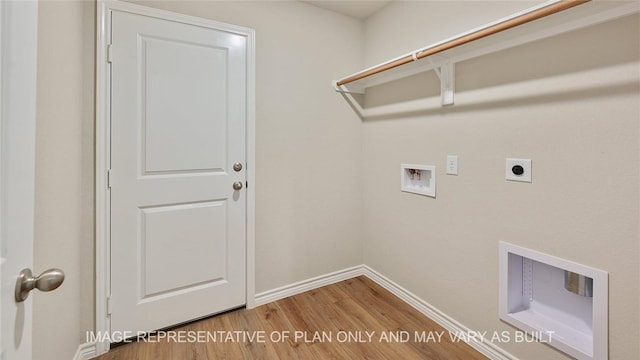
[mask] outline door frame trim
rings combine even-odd
[[[110,321],[107,313],[111,279],[110,266],[110,215],[111,211],[110,192],[108,185],[108,171],[110,167],[111,140],[110,133],[110,84],[111,70],[107,58],[107,48],[111,32],[110,23],[112,11],[121,11],[215,29],[247,37],[246,132],[246,158],[247,180],[246,194],[247,198],[246,216],[246,305],[249,309],[255,307],[255,190],[256,186],[255,165],[255,30],[210,20],[114,0],[98,0],[96,8],[96,94],[95,115],[96,119],[95,134],[95,280],[95,334],[106,334],[110,332]],[[110,346],[109,342],[97,342],[95,351],[98,355],[108,351]]]

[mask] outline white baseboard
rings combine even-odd
[[[96,345],[96,343],[91,342],[87,342],[89,343],[80,344],[73,358],[73,360],[88,360],[93,358],[97,356]]]
[[[288,297],[335,283],[352,278],[363,275],[364,271],[365,265],[356,266],[334,272],[295,283],[256,294],[254,303],[256,307],[262,305]]]
[[[420,298],[371,268],[365,265],[363,267],[364,275],[422,313],[440,325],[448,331],[452,333],[469,333],[470,329],[460,323]],[[470,339],[474,341],[466,342],[473,348],[482,354],[493,360],[518,360],[518,358],[490,342],[476,341],[474,337]]]

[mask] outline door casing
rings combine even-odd
[[[95,309],[96,333],[101,334],[109,333],[108,298],[110,294],[110,218],[111,206],[108,180],[109,176],[111,147],[110,128],[110,66],[108,62],[108,45],[112,11],[120,11],[174,21],[220,30],[247,37],[247,43],[246,146],[246,158],[247,180],[246,193],[247,199],[246,222],[246,305],[249,309],[255,307],[255,165],[255,30],[200,18],[142,6],[118,1],[99,0],[97,4],[96,43],[96,133],[95,184],[96,188],[95,213],[96,288],[96,300]],[[109,342],[96,343],[96,354],[101,354],[109,350]]]

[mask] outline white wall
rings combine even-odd
[[[257,45],[257,147],[256,185],[256,293],[362,263],[360,170],[361,156],[361,122],[342,99],[333,92],[330,80],[362,66],[363,46],[363,22],[298,2],[144,1],[144,5],[165,9],[256,29]],[[94,5],[88,1],[42,1],[40,5],[39,34],[36,213],[35,270],[56,266],[65,270],[67,278],[60,290],[35,299],[35,335],[38,339],[34,359],[71,359],[79,343],[85,342],[85,332],[93,329],[94,310],[93,201],[94,146],[93,133],[93,50]]]
[[[481,331],[516,330],[498,320],[498,241],[503,240],[608,271],[610,275],[610,360],[637,359],[639,350],[639,226],[639,127],[640,113],[639,80],[639,23],[638,15],[461,63],[456,67],[457,104],[450,108],[437,108],[419,115],[372,120],[363,122],[364,227],[365,262],[471,329]],[[526,2],[394,2],[366,22],[366,64],[371,65],[407,52],[486,21],[532,5]],[[437,199],[399,192],[399,167],[401,163],[433,164],[437,166]],[[369,106],[386,102],[386,97],[411,98],[411,92],[438,89],[435,76],[426,76],[423,83],[407,82],[372,91],[365,101]],[[503,175],[507,156],[533,159],[533,184],[506,182]],[[519,344],[513,343],[497,344],[522,359],[566,359],[564,355],[543,344]],[[447,154],[459,155],[459,176],[444,175]]]

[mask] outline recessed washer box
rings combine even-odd
[[[401,164],[401,191],[414,193],[428,196],[435,197],[436,183],[436,174],[435,176],[436,167],[431,165]]]
[[[581,360],[608,360],[608,276],[607,272],[529,249],[500,241],[499,250],[499,315],[502,320],[533,335],[541,335],[545,343]]]

